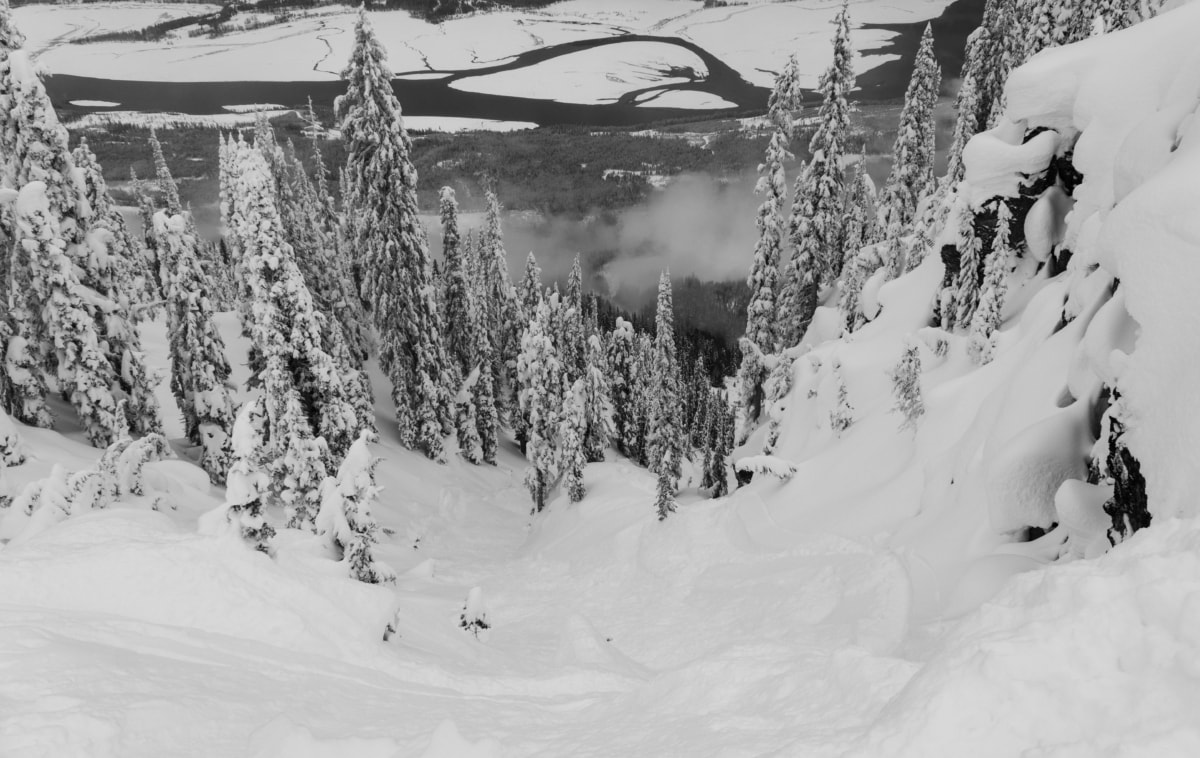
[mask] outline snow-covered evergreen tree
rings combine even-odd
[[[479,429],[479,425],[474,388],[480,379],[480,369],[478,367],[468,373],[455,400],[455,421],[456,435],[460,453],[469,463],[478,464],[483,461],[483,452]]]
[[[614,437],[621,453],[635,459],[636,455],[630,445],[633,438],[632,430],[636,427],[635,410],[635,389],[637,384],[638,350],[637,336],[631,323],[617,316],[615,327],[608,342],[606,361],[610,380],[609,387],[613,409]]]
[[[417,204],[417,176],[411,160],[411,141],[402,121],[400,104],[391,89],[391,74],[364,8],[360,13],[351,60],[343,75],[348,89],[334,104],[347,152],[344,202],[352,233],[351,241],[359,257],[358,284],[381,338],[380,362],[392,383],[401,440],[405,446],[422,450],[430,459],[442,456],[442,437],[453,429],[452,389],[458,379],[443,342],[444,329],[436,304],[427,243]]]
[[[311,434],[323,438],[330,452],[325,466],[332,468],[358,436],[364,422],[354,396],[362,389],[348,384],[348,377],[357,377],[325,350],[326,329],[323,316],[317,311],[282,230],[282,221],[276,206],[271,172],[262,152],[240,142],[234,149],[237,153],[230,177],[234,201],[230,232],[235,239],[250,296],[251,338],[257,359],[252,360],[256,383],[267,393],[266,406],[270,421],[267,437],[275,460],[282,454],[282,447],[292,432],[279,426],[289,393],[293,389],[299,393]],[[436,427],[436,440],[441,443],[441,427]]]
[[[916,430],[919,420],[925,411],[921,385],[921,361],[917,344],[911,339],[907,339],[904,352],[892,372],[894,404],[893,409],[902,415],[901,430]]]
[[[471,389],[480,448],[480,456],[483,463],[495,465],[500,431],[500,420],[496,406],[494,378],[493,374],[494,358],[488,330],[481,325],[475,326],[477,370],[478,376]],[[477,320],[480,314],[476,313]]]
[[[955,285],[954,303],[956,308],[951,325],[957,325],[964,328],[969,327],[979,302],[983,259],[983,242],[975,235],[974,214],[969,203],[964,200],[960,204],[960,213],[958,221],[959,238],[957,244],[960,255],[959,270]]]
[[[287,393],[281,417],[275,425],[276,429],[287,432],[286,440],[282,440],[282,455],[275,460],[273,468],[273,488],[288,517],[287,526],[291,528],[315,529],[315,520],[321,499],[321,486],[326,474],[325,462],[329,457],[323,438],[314,438],[298,392],[294,388]]]
[[[778,316],[779,342],[784,348],[798,344],[815,310],[819,290],[840,276],[844,260],[845,222],[843,163],[850,113],[849,94],[854,85],[847,5],[844,4],[837,18],[833,47],[834,59],[819,81],[822,102],[817,119],[818,124],[809,145],[811,159],[797,180],[789,227],[789,238],[795,251],[784,271]]]
[[[648,467],[652,464],[649,455],[648,436],[650,432],[655,405],[654,401],[659,387],[659,377],[654,373],[657,357],[654,340],[648,334],[642,333],[637,335],[637,360],[631,417],[633,422],[627,429],[626,445],[631,452],[631,458],[640,465]]]
[[[480,293],[477,304],[483,315],[483,324],[489,329],[493,358],[493,374],[497,414],[503,416],[505,412],[517,410],[517,355],[521,349],[522,336],[534,312],[523,309],[509,274],[501,222],[502,210],[498,197],[492,189],[486,193],[487,209],[484,227],[480,235],[478,256]]]
[[[79,416],[89,441],[96,447],[107,447],[115,438],[116,431],[125,424],[116,417],[117,403],[111,390],[117,381],[111,364],[101,350],[95,327],[95,320],[89,309],[69,255],[60,220],[53,216],[46,185],[38,180],[22,186],[15,208],[18,242],[23,252],[20,263],[30,266],[29,286],[34,302],[40,305],[40,318],[46,341],[41,348],[43,371],[54,370],[61,391],[71,402]]]
[[[458,205],[453,188],[443,187],[440,194],[440,212],[443,240],[445,325],[447,349],[463,376],[469,375],[476,360],[475,353],[477,339],[472,331],[482,325],[475,316],[470,273],[461,243],[458,218]]]
[[[543,298],[543,288],[541,280],[541,269],[532,250],[527,256],[524,271],[517,291],[519,304],[524,314],[526,322],[533,317],[537,310],[539,304]]]
[[[469,592],[460,614],[459,627],[473,634],[477,639],[485,639],[488,631],[491,627],[489,616],[482,588],[474,586]]]
[[[923,33],[906,94],[892,154],[893,158],[891,173],[880,198],[879,223],[885,239],[896,240],[906,233],[913,220],[919,202],[933,187],[934,142],[935,128],[933,111],[937,103],[942,74],[935,57],[931,24],[927,24]],[[904,262],[891,255],[888,261],[890,276],[894,277],[904,270]]]
[[[879,240],[879,229],[876,214],[876,194],[873,182],[866,170],[865,149],[857,164],[846,202],[846,236],[844,252],[842,291],[839,305],[848,329],[852,331],[861,325],[862,319],[859,307],[859,299],[864,282],[875,270],[867,263],[875,257],[862,256],[862,248]]]
[[[1002,201],[998,204],[997,228],[991,252],[986,261],[981,297],[970,324],[970,336],[967,351],[975,363],[986,364],[992,360],[995,344],[994,334],[1001,322],[1007,287],[1007,279],[1013,254],[1010,240],[1012,215],[1006,203]]]
[[[351,446],[337,471],[336,477],[327,477],[321,487],[320,509],[317,518],[318,533],[328,536],[341,553],[341,560],[346,564],[351,576],[359,581],[376,584],[394,581],[395,572],[375,556],[375,546],[378,542],[380,529],[371,512],[371,507],[380,491],[375,481],[375,470],[379,460],[371,455],[368,445],[374,438],[374,433],[365,429]]]
[[[267,414],[261,398],[253,398],[246,403],[239,412],[233,428],[231,447],[234,458],[226,480],[226,498],[224,507],[227,519],[234,525],[242,539],[254,548],[264,553],[268,552],[269,541],[275,534],[274,528],[266,521],[265,511],[271,478],[264,454],[267,450],[266,439]]]
[[[668,449],[664,449],[657,466],[657,479],[655,508],[660,521],[664,520],[677,509],[676,497],[678,477],[672,473],[680,467],[680,463],[678,451]]]
[[[525,482],[533,500],[535,512],[539,512],[545,507],[547,496],[560,475],[560,458],[555,443],[561,417],[563,392],[563,369],[551,336],[553,313],[559,306],[556,296],[540,303],[522,339],[522,350],[518,357],[519,409],[528,419],[528,439],[526,453],[529,463],[525,476]]]
[[[183,211],[182,204],[177,185],[172,176],[155,129],[151,127],[148,139],[152,152],[157,183],[163,204],[169,216],[180,215]]]
[[[673,467],[670,472],[676,482],[680,476],[684,439],[680,416],[680,375],[675,344],[672,287],[669,273],[665,271],[660,276],[656,314],[656,325],[653,366],[650,370],[653,377],[652,391],[650,399],[650,417],[647,435],[647,457],[653,470],[665,460]]]
[[[579,502],[585,496],[584,471],[587,461],[585,453],[585,442],[587,415],[585,379],[580,378],[572,386],[565,388],[562,403],[562,412],[557,436],[561,454],[561,461],[560,465],[570,502]]]
[[[754,342],[762,351],[773,352],[778,342],[777,325],[777,300],[779,296],[779,279],[785,236],[787,197],[787,187],[784,163],[793,157],[789,150],[790,130],[777,126],[772,133],[763,163],[759,167],[760,177],[754,191],[765,198],[759,207],[757,221],[758,236],[748,281],[750,300],[747,310],[747,322],[746,337]],[[772,120],[783,119],[790,121],[790,112],[779,88],[785,84],[782,74],[772,95],[772,102],[787,115],[772,112]]]
[[[739,342],[742,353],[742,359],[739,369],[737,385],[739,389],[738,404],[741,418],[738,439],[739,443],[744,443],[760,418],[766,399],[763,387],[768,375],[764,355],[754,342],[743,337]]]
[[[560,351],[563,357],[566,380],[572,383],[584,375],[587,367],[587,357],[588,349],[585,334],[583,289],[581,259],[576,253],[564,298],[565,307],[561,326]]]
[[[161,212],[155,215],[156,236],[160,239],[169,274],[167,281],[167,317],[171,366],[171,389],[184,418],[185,436],[201,448],[200,464],[214,482],[224,482],[232,460],[230,437],[235,417],[235,405],[227,384],[231,371],[222,337],[214,321],[215,310],[209,296],[211,284],[195,257],[195,243],[182,216],[168,217]]]
[[[586,462],[602,462],[610,445],[617,432],[614,421],[614,413],[610,390],[605,351],[599,336],[593,335],[588,338],[588,348],[586,368],[582,377],[577,381],[578,395],[581,400],[584,415],[583,450]]]

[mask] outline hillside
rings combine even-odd
[[[1200,464],[1200,406],[1190,396],[1200,383],[1200,216],[1200,2],[1176,3],[1144,22],[1038,53],[1009,74],[995,122],[960,145],[962,182],[945,182],[921,207],[939,221],[927,252],[908,236],[855,249],[846,273],[814,288],[816,309],[797,343],[766,355],[765,413],[756,422],[730,377],[723,387],[663,388],[677,366],[674,308],[710,314],[744,298],[742,287],[709,290],[659,277],[657,307],[628,323],[583,298],[579,271],[548,293],[533,260],[508,274],[497,198],[461,247],[454,192],[439,193],[441,269],[433,279],[406,131],[372,126],[355,106],[396,114],[389,97],[353,99],[341,115],[346,148],[343,216],[266,123],[218,144],[226,253],[200,246],[156,140],[156,196],[139,189],[149,231],[127,234],[85,146],[72,152],[0,0],[0,232],[8,291],[0,420],[0,751],[5,758],[221,756],[256,758],[465,758],[647,756],[1039,757],[1200,755]],[[601,460],[579,465],[588,382],[609,385],[617,416],[637,407],[644,437],[605,433]],[[351,93],[384,82],[365,12]],[[477,434],[493,407],[509,413],[490,464]],[[741,413],[743,442],[725,462],[726,414]],[[194,378],[183,364],[216,344],[219,354]],[[130,429],[154,404],[161,429]],[[876,267],[847,301],[859,261]],[[971,292],[980,318],[953,318]],[[515,399],[485,393],[514,381]]]

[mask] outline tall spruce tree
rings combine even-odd
[[[793,256],[785,269],[778,313],[780,344],[786,348],[798,343],[815,310],[820,289],[831,283],[840,275],[843,262],[845,237],[843,160],[850,116],[849,92],[854,88],[854,79],[847,7],[844,3],[836,21],[832,63],[818,82],[823,101],[817,117],[818,124],[809,145],[811,158],[797,182],[789,229],[789,237],[794,249]]]
[[[557,437],[560,445],[561,462],[560,466],[570,502],[579,502],[585,495],[584,471],[587,461],[585,453],[585,441],[587,414],[585,403],[585,380],[581,378],[565,389],[562,401],[562,410]]]
[[[969,203],[964,199],[960,204],[958,249],[960,253],[959,271],[955,284],[955,293],[954,300],[956,308],[952,324],[965,328],[969,327],[979,302],[984,260],[983,242],[975,233],[974,213]]]
[[[294,419],[284,413],[292,391],[299,393],[308,434],[323,438],[329,452],[324,464],[328,470],[334,468],[361,431],[363,421],[355,403],[355,389],[346,383],[348,372],[325,348],[324,316],[317,310],[294,259],[277,209],[270,169],[262,152],[241,142],[229,176],[233,201],[230,232],[235,239],[251,300],[251,335],[256,355],[254,383],[262,387],[266,399],[267,429],[266,438],[272,460],[282,463],[288,438],[305,435],[305,429],[288,429],[283,423]],[[275,491],[280,490],[289,473],[282,468],[276,470]]]
[[[516,358],[521,349],[522,336],[533,313],[523,310],[509,274],[507,256],[503,241],[502,210],[498,196],[493,189],[486,192],[487,208],[484,227],[480,234],[479,245],[479,267],[482,296],[478,302],[485,315],[485,325],[490,331],[490,339],[493,351],[493,377],[496,387],[496,408],[499,415],[518,409]]]
[[[935,126],[933,111],[937,103],[941,79],[941,72],[934,53],[931,25],[927,24],[923,33],[905,98],[892,155],[892,169],[880,199],[879,225],[886,240],[897,240],[907,233],[920,201],[932,188],[934,181],[933,171]],[[887,261],[892,278],[904,269],[904,262],[895,254]]]
[[[652,374],[653,380],[650,402],[650,417],[647,435],[647,457],[653,471],[665,462],[672,467],[669,473],[676,482],[681,475],[681,461],[683,449],[683,434],[680,417],[680,374],[675,345],[672,287],[669,273],[665,271],[660,276],[657,302]]]
[[[636,453],[631,444],[634,438],[633,431],[636,427],[635,404],[639,356],[637,336],[631,323],[618,315],[608,343],[606,360],[610,379],[610,391],[614,414],[614,436],[621,453],[630,458],[636,458]]]
[[[440,216],[443,240],[445,324],[447,349],[464,377],[469,375],[475,364],[476,338],[472,331],[482,325],[475,316],[470,276],[461,242],[458,223],[458,205],[453,188],[443,187],[440,194]]]
[[[154,391],[156,382],[145,364],[134,306],[141,298],[144,288],[134,281],[133,269],[146,263],[128,235],[122,216],[110,196],[101,169],[85,140],[81,141],[72,155],[85,187],[85,196],[92,210],[92,226],[83,245],[89,249],[89,266],[80,269],[80,284],[100,294],[109,305],[95,309],[97,337],[103,342],[120,389],[126,395],[125,416],[132,432],[139,436],[161,432],[160,410]]]
[[[200,446],[200,464],[214,483],[224,482],[232,462],[231,434],[235,416],[235,405],[227,385],[231,372],[222,337],[214,322],[214,308],[209,296],[212,284],[195,257],[195,242],[182,216],[168,217],[162,212],[155,215],[156,234],[161,241],[170,274],[167,283],[167,319],[171,368],[171,388],[184,419],[185,434],[192,443]]]
[[[365,10],[360,11],[351,60],[342,76],[347,80],[347,92],[334,103],[347,153],[344,200],[354,249],[358,252],[360,293],[368,306],[381,339],[380,362],[391,380],[402,444],[436,459],[442,455],[442,437],[453,429],[452,390],[458,379],[443,344],[443,325],[437,309],[426,238],[417,203],[417,175],[411,159],[411,141],[404,126],[400,106],[391,87],[391,73]]]
[[[584,416],[583,452],[587,462],[602,462],[616,432],[605,351],[599,336],[593,335],[588,338],[587,360],[584,375],[578,380],[576,394],[581,400]]]
[[[522,350],[518,357],[519,402],[521,411],[528,419],[528,440],[526,453],[529,463],[525,476],[525,483],[531,494],[536,513],[544,509],[549,492],[560,475],[560,458],[555,443],[561,417],[563,392],[563,369],[551,336],[554,311],[560,306],[555,295],[539,304],[522,339]]]
[[[1011,232],[1012,214],[1005,202],[999,201],[997,212],[997,228],[991,252],[986,261],[981,297],[970,324],[970,335],[967,352],[977,364],[988,364],[992,359],[995,346],[995,333],[1001,322],[1007,287],[1007,279],[1013,254],[1010,240]]]

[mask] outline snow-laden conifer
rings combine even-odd
[[[891,373],[893,384],[894,410],[901,414],[902,418],[900,430],[916,430],[920,418],[925,412],[921,383],[921,361],[917,344],[913,339],[906,339],[904,352]]]
[[[455,423],[456,435],[460,453],[469,463],[478,464],[483,461],[483,453],[479,430],[479,424],[474,389],[480,378],[480,368],[476,367],[468,373],[455,399]]]
[[[811,158],[797,181],[788,234],[794,250],[783,276],[779,315],[779,340],[782,347],[789,347],[798,343],[816,307],[816,292],[839,277],[843,263],[845,235],[843,162],[850,115],[849,94],[854,85],[847,5],[843,5],[836,21],[832,63],[822,76],[819,85],[822,101],[817,118],[817,127],[809,143]]]
[[[560,475],[560,460],[555,441],[561,416],[563,392],[563,369],[550,333],[554,310],[559,307],[556,296],[540,303],[522,339],[522,349],[517,361],[520,411],[528,418],[528,439],[526,453],[529,464],[525,474],[525,482],[533,500],[535,511],[539,512],[545,507],[547,496]]]
[[[159,192],[168,215],[173,216],[181,214],[183,209],[177,185],[171,174],[162,149],[161,143],[158,139],[155,129],[151,127],[148,139],[152,152]]]
[[[463,376],[470,374],[475,361],[476,339],[472,331],[481,324],[474,314],[473,295],[460,235],[458,217],[458,205],[453,188],[443,187],[440,193],[440,217],[442,228],[444,272],[444,291],[443,295],[447,349]]]
[[[969,327],[979,302],[984,250],[982,241],[975,235],[974,214],[969,204],[965,201],[960,204],[960,214],[958,220],[959,239],[956,246],[960,254],[959,272],[955,284],[955,293],[954,300],[956,308],[951,325],[957,325],[964,328]]]
[[[480,234],[478,258],[480,293],[477,304],[483,315],[483,325],[489,330],[493,357],[493,373],[497,412],[501,414],[516,410],[518,404],[516,399],[517,387],[516,358],[521,349],[522,336],[533,314],[533,310],[525,310],[519,302],[517,291],[510,278],[501,222],[502,210],[498,197],[493,189],[486,193],[487,209],[484,226]]]
[[[970,324],[970,335],[968,345],[968,353],[977,364],[987,364],[992,360],[995,344],[995,333],[1001,322],[1012,252],[1010,240],[1012,215],[1006,203],[1001,201],[998,206],[997,227],[991,253],[987,258],[980,300]]]
[[[606,361],[608,369],[610,395],[614,412],[614,437],[621,453],[633,459],[635,455],[630,445],[633,439],[632,430],[636,427],[634,394],[637,382],[638,354],[637,336],[631,323],[618,316],[608,342]]]
[[[224,482],[231,462],[230,437],[235,416],[235,404],[227,384],[231,373],[223,339],[214,321],[215,310],[209,296],[211,284],[194,256],[195,242],[181,216],[168,217],[161,211],[154,218],[157,236],[162,242],[163,255],[168,262],[167,297],[167,318],[171,367],[171,390],[183,415],[185,435],[192,443],[201,446],[200,464],[214,482]]]
[[[585,375],[588,349],[585,336],[584,305],[581,258],[577,253],[568,280],[567,289],[564,295],[565,308],[563,312],[560,341],[560,351],[563,357],[566,380],[571,383]]]
[[[544,297],[541,279],[541,269],[532,250],[527,256],[524,271],[517,292],[518,300],[526,321],[532,319],[537,310],[539,304]]]
[[[270,170],[261,152],[240,142],[235,148],[238,155],[230,177],[234,201],[230,233],[235,237],[250,298],[251,336],[256,358],[252,360],[256,383],[263,385],[271,426],[267,438],[277,459],[289,434],[278,426],[291,389],[298,391],[312,435],[323,437],[331,454],[326,466],[333,467],[357,437],[365,422],[354,397],[361,388],[348,383],[348,378],[357,376],[341,366],[325,348],[325,318],[317,311],[282,230]],[[442,429],[438,426],[436,440],[440,443]]]
[[[923,33],[908,87],[892,152],[892,168],[879,202],[879,225],[886,240],[895,240],[907,233],[920,201],[933,187],[934,142],[935,128],[933,111],[937,103],[942,73],[935,57],[931,24],[927,24]],[[904,262],[892,255],[888,262],[892,278],[903,270]]]
[[[358,262],[357,282],[382,340],[379,361],[391,380],[402,444],[437,459],[442,454],[442,437],[453,429],[453,389],[458,378],[444,347],[442,321],[437,309],[426,236],[418,215],[416,171],[411,161],[411,142],[402,120],[400,104],[394,95],[383,49],[375,35],[363,9],[356,24],[354,53],[343,75],[347,82],[347,93],[337,99],[335,107],[347,153],[344,202]]]
[[[678,477],[672,473],[680,467],[680,463],[678,451],[668,449],[664,449],[657,465],[656,496],[655,508],[659,520],[663,521],[678,508],[676,498]]]
[[[651,370],[652,387],[647,435],[647,457],[653,470],[665,460],[673,467],[670,472],[676,482],[682,473],[680,468],[683,450],[683,433],[680,416],[680,375],[675,343],[672,287],[669,273],[664,271],[660,277],[656,313],[656,328],[654,340],[653,363]]]
[[[41,348],[44,371],[53,370],[61,390],[74,406],[90,442],[97,447],[107,447],[115,438],[115,432],[124,422],[117,419],[117,404],[112,392],[116,377],[107,358],[101,351],[93,316],[82,296],[83,291],[76,276],[59,219],[54,217],[45,183],[35,181],[22,186],[16,205],[18,243],[23,251],[23,260],[31,269],[29,284],[34,301],[40,305],[40,317],[46,341]]]
[[[614,409],[610,394],[610,386],[605,351],[599,336],[593,335],[588,338],[588,349],[585,373],[577,382],[584,415],[583,449],[585,458],[589,463],[603,461],[617,431],[614,421]]]
[[[478,325],[475,330],[476,341],[477,377],[471,388],[472,400],[475,411],[476,426],[480,449],[480,456],[483,463],[495,465],[500,431],[500,420],[496,406],[493,370],[494,358],[488,330]]]
[[[585,380],[581,378],[565,389],[562,401],[562,410],[557,437],[561,458],[560,467],[570,502],[579,502],[585,496],[584,471],[587,461],[585,454],[585,443],[587,412],[585,404]]]
[[[264,553],[268,552],[269,542],[276,532],[267,521],[265,511],[271,481],[266,441],[267,415],[261,396],[246,402],[239,412],[232,431],[231,448],[234,459],[226,480],[225,516],[238,532],[242,539],[252,547]]]
[[[319,533],[327,536],[341,553],[341,559],[346,565],[351,576],[359,581],[376,584],[394,581],[395,572],[375,556],[375,546],[378,542],[380,529],[371,512],[371,507],[380,491],[375,481],[375,470],[379,460],[370,454],[368,443],[375,438],[371,431],[363,431],[351,446],[337,471],[336,477],[327,477],[321,487],[320,510],[317,517],[317,528]]]

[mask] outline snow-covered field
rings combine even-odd
[[[397,74],[470,69],[501,62],[521,53],[563,43],[630,34],[676,37],[696,43],[758,85],[769,86],[788,54],[799,55],[803,86],[812,87],[828,62],[832,20],[841,3],[834,0],[757,0],[733,7],[706,9],[693,0],[572,0],[535,11],[487,13],[430,24],[400,12],[374,13],[373,23],[388,52],[391,67]],[[211,39],[180,34],[160,43],[117,42],[70,46],[69,41],[99,31],[137,28],[170,16],[205,12],[207,5],[92,3],[85,5],[36,5],[17,8],[14,13],[41,65],[48,72],[112,79],[167,81],[312,80],[337,78],[352,48],[355,11],[341,7],[315,9],[291,22]],[[630,42],[568,54],[539,65],[481,79],[469,79],[456,86],[497,94],[516,93],[580,103],[598,103],[650,85],[670,83],[672,77],[661,72],[659,63],[687,55],[668,45]],[[917,22],[939,16],[950,0],[861,0],[850,5],[854,25]],[[890,56],[870,52],[892,36],[892,32],[855,28],[853,39],[860,56],[856,66],[861,73],[889,60]],[[712,108],[713,100],[673,95],[669,107]]]

